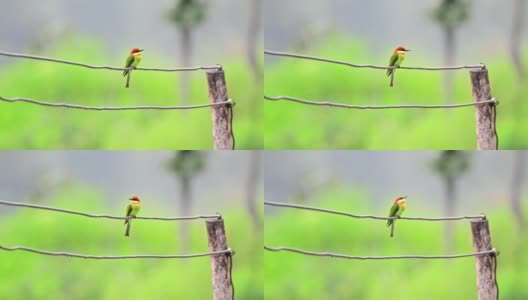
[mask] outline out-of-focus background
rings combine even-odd
[[[247,152],[165,151],[3,151],[0,160],[4,171],[0,176],[0,200],[30,203],[91,213],[124,216],[129,196],[136,194],[143,200],[140,216],[178,216],[221,213],[224,218],[228,245],[237,252],[233,259],[233,280],[237,299],[263,299],[262,212],[262,173],[260,151]],[[46,256],[20,251],[10,252],[0,251],[0,272],[3,283],[0,287],[0,299],[114,299],[124,297],[128,299],[212,299],[210,257],[186,259],[163,259],[92,260]],[[204,220],[182,221],[137,220],[132,223],[130,238],[124,237],[125,227],[122,220],[94,219],[56,212],[0,205],[0,244],[4,246],[20,245],[50,251],[61,251],[95,255],[184,254],[209,252]]]
[[[155,67],[166,68],[221,64],[224,68],[229,96],[237,103],[234,109],[234,131],[237,149],[262,149],[262,53],[261,0],[220,0],[103,1],[61,0],[45,1],[24,0],[3,2],[0,21],[0,51],[26,53],[91,64],[122,67],[131,48],[137,47],[146,49],[140,67]],[[97,112],[48,108],[29,104],[1,102],[0,106],[1,149],[212,149],[210,108],[182,111],[125,111]],[[184,105],[209,103],[205,71],[189,72],[134,72],[129,90],[124,88],[125,80],[118,71],[96,70],[39,61],[0,57],[0,96],[9,98],[22,97],[52,102],[65,102],[93,106]]]
[[[493,247],[499,250],[497,276],[501,299],[527,299],[528,260],[524,254],[528,244],[526,225],[528,213],[526,172],[528,151],[499,152],[415,151],[411,152],[385,151],[345,152],[341,151],[265,152],[265,201],[293,203],[359,214],[387,216],[395,197],[408,195],[405,217],[434,217],[487,214]],[[431,299],[475,299],[477,294],[474,257],[446,260],[348,260],[308,256],[286,252],[265,252],[264,278],[266,299]],[[390,239],[386,221],[353,218],[303,210],[265,206],[265,225],[264,244],[268,246],[286,246],[319,252],[331,252],[349,255],[440,255],[473,252],[471,228],[468,220],[452,222],[398,221],[395,227],[395,236]]]
[[[497,128],[501,149],[527,149],[528,143],[524,133],[528,130],[528,121],[523,117],[528,111],[528,105],[524,98],[528,85],[527,21],[528,5],[522,0],[492,1],[449,0],[401,1],[376,0],[372,1],[328,0],[306,0],[300,6],[298,1],[269,0],[264,3],[265,49],[305,54],[360,64],[387,65],[394,48],[400,44],[411,49],[403,65],[409,66],[433,66],[486,64],[489,71],[492,95],[500,101],[497,117]],[[293,103],[267,101],[265,105],[265,149],[476,149],[474,110],[472,107],[448,110],[440,109],[353,110],[310,106]],[[441,72],[402,70],[396,72],[394,88],[390,88],[385,70],[363,69],[290,58],[281,58],[265,55],[265,96],[284,95],[318,101],[329,101],[356,105],[446,104],[473,102],[468,70]]]

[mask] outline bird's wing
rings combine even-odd
[[[134,55],[129,55],[127,58],[125,65],[125,68],[127,68],[131,67],[135,59]],[[129,71],[128,70],[124,70],[123,75],[124,76],[126,76],[127,75]]]
[[[388,217],[394,217],[396,214],[399,208],[398,204],[395,203],[391,208],[390,212]],[[392,224],[393,220],[391,218],[389,221],[388,219],[387,226],[390,226]]]
[[[128,204],[126,210],[126,217],[130,216],[131,213],[133,209],[131,204]],[[129,219],[125,220],[125,224],[126,224],[128,220]]]
[[[395,53],[391,56],[389,63],[389,66],[394,66],[396,63],[398,59],[398,55],[399,54]]]
[[[389,215],[389,217],[394,217],[396,214],[399,208],[398,204],[394,204],[391,208]]]
[[[131,204],[128,204],[126,210],[126,216],[129,216],[131,213],[133,209]]]
[[[394,53],[391,57],[389,62],[389,66],[394,66],[396,63],[398,59],[398,54],[396,53]],[[387,72],[387,76],[391,75],[391,74],[393,70],[394,69],[388,69]]]
[[[134,55],[129,55],[127,58],[125,65],[125,68],[129,68],[132,64],[135,58]]]

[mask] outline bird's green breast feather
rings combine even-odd
[[[406,207],[405,205],[400,205],[402,206],[398,206],[398,211],[397,209],[396,215],[401,216],[401,215],[404,211]]]
[[[132,66],[136,67],[140,62],[142,60],[142,56],[140,53],[138,56],[137,54],[134,58],[133,63],[132,61]]]
[[[133,205],[132,208],[132,214],[134,215],[138,215],[136,214],[140,211],[141,207],[140,205]]]
[[[131,215],[135,216],[140,210],[141,206],[137,204],[128,204],[126,211],[126,216],[130,216]]]
[[[398,66],[402,64],[401,63],[404,61],[405,57],[405,53],[400,54],[396,55],[398,56],[398,58],[396,62],[396,66],[397,64]]]

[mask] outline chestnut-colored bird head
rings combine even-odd
[[[130,198],[128,199],[130,200],[140,202],[140,200],[138,196],[135,195]]]
[[[131,56],[132,55],[136,53],[142,52],[144,49],[134,48],[130,51]]]
[[[403,200],[404,203],[405,201],[405,199],[409,196],[401,196],[397,198],[396,199],[394,202],[394,204],[397,204],[399,201]]]
[[[410,49],[406,49],[406,48],[402,46],[399,46],[395,48],[394,53],[396,53],[400,51],[405,51],[403,52],[411,51]]]

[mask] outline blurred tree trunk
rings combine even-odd
[[[454,216],[455,212],[456,201],[455,182],[455,177],[449,175],[444,177],[445,191],[444,208],[444,212],[446,216]],[[454,223],[449,221],[445,223],[445,242],[446,253],[450,254],[454,252],[454,239],[455,241],[454,232]]]
[[[433,160],[431,166],[434,171],[440,175],[444,186],[444,214],[447,216],[452,216],[455,214],[457,201],[456,194],[456,182],[459,176],[468,170],[470,166],[468,155],[466,152],[453,150],[446,150],[441,152],[437,158]],[[455,237],[454,222],[445,222],[444,242],[447,253],[454,253]]]
[[[186,216],[192,214],[192,192],[191,187],[193,178],[201,172],[205,167],[205,154],[199,151],[182,150],[174,153],[176,154],[168,161],[168,169],[175,174],[180,185],[180,197],[179,202],[180,214]],[[191,239],[190,238],[190,229],[188,221],[179,223],[179,239],[182,251],[187,252],[190,248]]]
[[[185,175],[180,177],[180,188],[181,193],[180,197],[180,211],[183,216],[187,216],[191,215],[192,207],[191,182],[191,178]],[[180,240],[182,245],[181,250],[184,253],[188,253],[190,249],[190,233],[189,222],[179,222],[180,230]]]
[[[444,37],[445,41],[444,48],[444,64],[447,66],[451,66],[455,64],[455,48],[456,50],[455,41],[455,30],[454,26],[444,26]],[[453,103],[454,94],[453,87],[453,72],[447,71],[444,74],[444,79],[445,103],[448,104]]]
[[[525,8],[526,0],[514,0],[513,7],[513,12],[512,21],[513,19],[510,41],[510,49],[511,59],[517,75],[517,78],[521,81],[523,80],[525,75],[525,71],[522,60],[521,51],[521,38],[525,15]]]
[[[257,204],[257,203],[261,203],[257,199],[257,195],[259,184],[260,170],[261,166],[260,161],[261,154],[260,151],[250,151],[250,157],[248,177],[247,186],[247,193],[246,197],[247,205],[248,212],[252,222],[255,231],[261,231],[262,227],[262,222],[260,218],[259,210]]]
[[[181,51],[180,56],[181,63],[182,67],[191,67],[192,35],[190,26],[183,26],[179,28],[180,34]],[[181,101],[182,105],[186,105],[190,103],[190,72],[180,72],[180,93]]]
[[[511,206],[512,212],[515,218],[521,233],[524,232],[524,228],[525,222],[523,215],[523,211],[521,202],[522,196],[522,189],[523,185],[525,176],[526,168],[526,151],[515,151],[513,162],[513,173],[511,189]]]
[[[249,0],[249,15],[247,37],[246,42],[247,60],[253,81],[250,96],[252,100],[249,106],[249,111],[251,118],[258,119],[260,114],[262,114],[262,110],[257,103],[261,100],[263,93],[262,85],[263,79],[263,72],[261,63],[258,61],[262,50],[259,46],[259,37],[262,37],[261,33],[262,31],[262,0]],[[257,141],[255,137],[251,134],[258,125],[254,122],[250,122],[251,130],[248,131],[249,134],[248,139],[252,144],[259,144],[254,148],[262,148],[261,141]]]
[[[444,63],[449,66],[454,64],[456,55],[455,54],[456,45],[455,34],[457,28],[467,20],[469,16],[470,4],[469,0],[440,0],[439,5],[431,11],[431,16],[435,22],[439,24],[443,31],[444,35]],[[444,72],[444,80],[445,102],[448,104],[454,102],[453,73],[448,71],[449,72]]]
[[[250,5],[249,20],[248,32],[247,41],[247,59],[254,79],[257,85],[262,81],[263,77],[261,66],[258,60],[258,54],[257,50],[258,46],[258,38],[260,34],[262,22],[261,16],[262,6],[262,0],[251,0],[249,4]]]
[[[205,21],[208,4],[205,0],[175,0],[175,6],[168,11],[168,18],[177,26],[180,37],[180,63],[185,67],[191,66],[192,44],[192,30]],[[190,96],[190,74],[187,72],[181,72],[180,77],[180,89],[181,103],[185,105],[191,101]]]
[[[516,75],[518,83],[516,86],[512,102],[513,105],[518,105],[523,99],[523,87],[522,83],[525,78],[525,69],[523,64],[521,51],[522,41],[522,32],[525,16],[526,0],[513,0],[512,22],[512,26],[510,38],[510,53],[511,59]],[[523,122],[524,116],[522,110],[516,110],[514,117],[515,123],[513,137],[514,135],[514,141],[524,141],[524,133],[520,124]],[[516,148],[521,149],[525,149],[525,145],[521,142]],[[514,193],[512,189],[512,197],[514,197]]]

